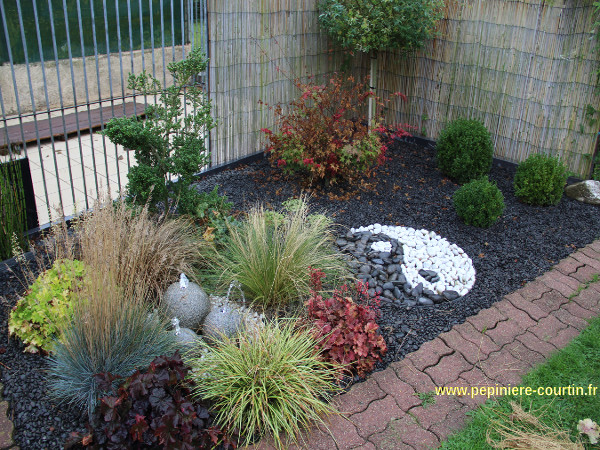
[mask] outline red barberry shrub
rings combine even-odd
[[[345,77],[335,73],[326,84],[319,85],[313,82],[303,83],[298,80],[295,81],[296,86],[302,93],[299,98],[291,102],[285,114],[280,104],[275,107],[277,131],[262,128],[269,142],[267,150],[272,164],[287,174],[299,173],[304,175],[310,184],[325,181],[331,182],[341,179],[351,180],[360,175],[369,174],[372,167],[384,163],[388,135],[383,133],[387,129],[368,123],[366,116],[368,101],[373,94],[368,85],[368,79],[358,82],[351,76]],[[383,102],[377,98],[378,112],[374,120],[377,124],[382,122]]]
[[[379,327],[375,321],[380,316],[379,304],[379,297],[370,300],[366,285],[359,281],[353,289],[345,285],[334,291],[332,297],[324,299],[319,293],[322,289],[322,279],[325,275],[322,271],[310,268],[311,288],[311,296],[306,302],[309,319],[313,321],[321,340],[321,349],[325,358],[343,364],[362,378],[372,370],[376,362],[380,360],[387,350],[385,339],[378,333]]]
[[[77,433],[72,434],[72,441],[79,440],[83,445],[91,448],[116,449],[160,448],[165,449],[210,449],[219,444],[225,449],[232,449],[236,446],[223,431],[213,426],[213,416],[204,403],[191,397],[191,392],[187,385],[190,381],[186,379],[189,368],[185,365],[177,352],[173,357],[157,356],[145,373],[136,372],[125,380],[115,393],[113,387],[118,378],[108,373],[97,374],[95,378],[100,390],[111,393],[102,398],[89,425],[89,434],[82,436]]]

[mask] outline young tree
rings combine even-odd
[[[134,150],[137,164],[129,170],[128,196],[139,204],[162,202],[167,210],[173,202],[178,201],[179,213],[194,213],[199,200],[198,194],[191,186],[194,176],[208,160],[209,153],[205,145],[205,134],[215,125],[210,113],[211,105],[201,87],[194,82],[194,77],[207,68],[207,58],[196,48],[183,60],[169,64],[168,69],[174,80],[174,84],[164,90],[159,81],[144,71],[138,76],[129,74],[128,87],[142,94],[158,96],[160,103],[146,107],[146,119],[142,120],[136,117],[128,118],[115,118],[107,123],[104,133],[112,142]],[[187,102],[188,113],[184,115],[184,107]],[[178,178],[177,182],[173,181],[174,176]]]
[[[376,86],[377,62],[377,51],[393,49],[405,52],[421,48],[426,41],[434,37],[437,24],[443,14],[444,0],[321,0],[319,4],[319,22],[333,41],[342,48],[371,54],[371,86]],[[370,105],[370,111],[374,110],[374,105]]]

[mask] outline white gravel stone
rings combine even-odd
[[[473,286],[476,279],[476,273],[471,260],[462,248],[431,231],[425,230],[416,230],[409,227],[391,226],[376,224],[363,227],[351,228],[351,233],[368,231],[374,234],[382,233],[399,241],[402,245],[404,256],[404,262],[401,266],[403,274],[411,285],[415,286],[419,283],[423,283],[424,288],[432,290],[441,294],[444,290],[455,290],[463,297]],[[417,273],[422,268],[435,271],[441,279],[435,283],[430,283]],[[390,251],[392,243],[380,241],[372,244],[371,249],[377,251]]]

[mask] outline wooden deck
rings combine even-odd
[[[36,142],[39,136],[40,141],[47,140],[53,137],[62,139],[79,131],[84,131],[98,129],[112,118],[121,117],[144,116],[144,103],[125,103],[125,109],[122,104],[89,110],[89,116],[87,108],[81,111],[47,119],[37,120],[37,134],[36,131],[36,122],[23,122],[21,131],[21,124],[0,128],[0,148],[5,148],[9,143],[15,145],[21,145],[24,143]],[[7,131],[8,133],[8,143],[7,141]]]

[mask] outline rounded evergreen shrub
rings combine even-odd
[[[502,214],[505,207],[503,194],[498,188],[495,183],[490,182],[487,178],[481,178],[467,183],[456,191],[453,197],[454,205],[457,214],[466,224],[484,228],[491,226]]]
[[[519,164],[514,179],[514,183],[515,195],[522,201],[528,204],[546,206],[557,204],[562,199],[563,192],[567,179],[567,170],[565,166],[559,158],[541,154],[529,156],[524,162]]]
[[[440,134],[437,143],[437,163],[441,171],[449,177],[461,184],[481,177],[487,174],[491,168],[494,151],[490,133],[482,123],[476,120],[458,119],[448,124]]]

